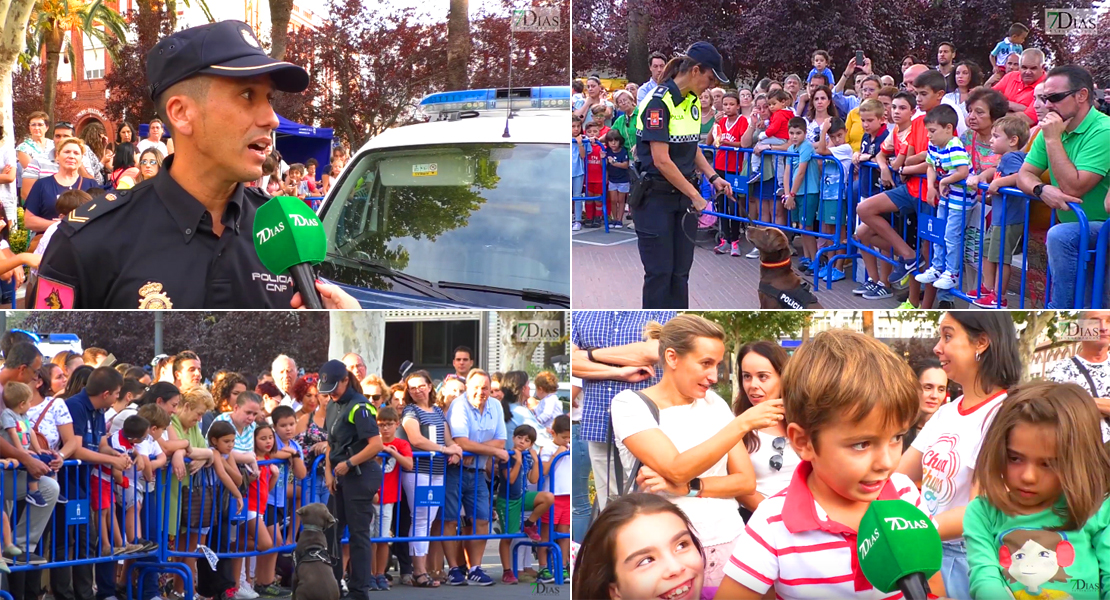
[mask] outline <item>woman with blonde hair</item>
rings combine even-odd
[[[84,142],[80,139],[71,137],[63,140],[56,146],[56,156],[58,164],[58,172],[51,176],[36,180],[28,194],[25,205],[25,224],[28,229],[38,232],[45,232],[53,222],[61,219],[55,208],[57,198],[64,192],[77,189],[87,191],[96,185],[95,180],[84,177],[79,173],[85,152]]]

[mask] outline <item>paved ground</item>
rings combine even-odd
[[[468,586],[453,587],[444,585],[437,589],[417,588],[396,584],[399,579],[396,572],[392,573],[395,579],[394,587],[388,592],[379,596],[384,600],[391,598],[402,598],[425,599],[438,597],[455,599],[506,600],[544,596],[556,598],[569,598],[570,585],[568,580],[562,587],[551,584],[520,583],[515,585],[504,585],[499,582],[503,573],[498,552],[498,540],[492,540],[486,545],[482,567],[496,583],[490,587]],[[48,594],[46,598],[53,600],[53,596]]]
[[[635,233],[631,230],[611,230],[608,234],[602,229],[585,229],[573,233],[573,306],[577,309],[640,309],[643,271],[638,252]],[[707,239],[696,248],[690,280],[690,308],[722,310],[758,308],[759,260],[715,254],[712,250],[712,242]],[[850,292],[857,285],[847,279],[833,284],[832,290],[821,289],[816,294],[823,308],[884,309],[897,307],[901,300],[868,301]],[[753,247],[744,240],[740,245],[745,254]]]

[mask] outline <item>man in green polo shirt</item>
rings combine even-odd
[[[1108,218],[1104,201],[1110,188],[1110,117],[1093,109],[1094,89],[1092,75],[1085,69],[1074,64],[1053,68],[1047,75],[1041,97],[1049,111],[1040,124],[1041,131],[1034,141],[1018,177],[1018,187],[1024,192],[1041,199],[1045,204],[1058,210],[1058,223],[1049,230],[1046,241],[1049,267],[1052,274],[1052,289],[1048,308],[1069,309],[1074,306],[1081,229],[1076,215],[1068,207],[1069,202],[1080,203],[1089,223],[1089,244],[1093,245],[1099,230]],[[1094,261],[1089,261],[1085,293],[1089,295],[1092,288]],[[1047,168],[1051,185],[1041,183],[1041,175]]]

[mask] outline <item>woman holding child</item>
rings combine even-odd
[[[717,368],[724,355],[724,332],[718,325],[694,315],[679,315],[665,325],[649,324],[645,333],[649,339],[659,340],[662,378],[658,383],[639,392],[631,390],[620,392],[612,401],[613,432],[624,464],[643,463],[636,482],[642,490],[662,494],[691,517],[695,533],[705,546],[706,568],[702,598],[711,598],[723,576],[723,571],[734,542],[744,528],[736,498],[756,492],[756,479],[748,453],[741,441],[749,432],[770,427],[783,420],[782,400],[769,399],[735,417],[727,403],[711,390],[717,379]],[[651,404],[657,409],[658,418],[652,414]]]
[[[939,322],[939,341],[933,349],[947,378],[963,386],[964,394],[953,402],[940,407],[924,426],[900,461],[897,471],[921,483],[922,509],[934,519],[944,543],[942,570],[946,596],[959,600],[971,600],[966,546],[963,539],[963,516],[968,503],[979,494],[975,480],[976,462],[985,433],[1006,397],[1008,389],[1019,381],[1022,369],[1012,317],[1005,311],[954,311],[946,313]]]

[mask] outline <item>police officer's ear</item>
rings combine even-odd
[[[157,111],[162,117],[173,135],[194,135],[196,123],[203,115],[204,107],[212,81],[211,77],[204,75],[199,75],[171,85],[156,101]]]

